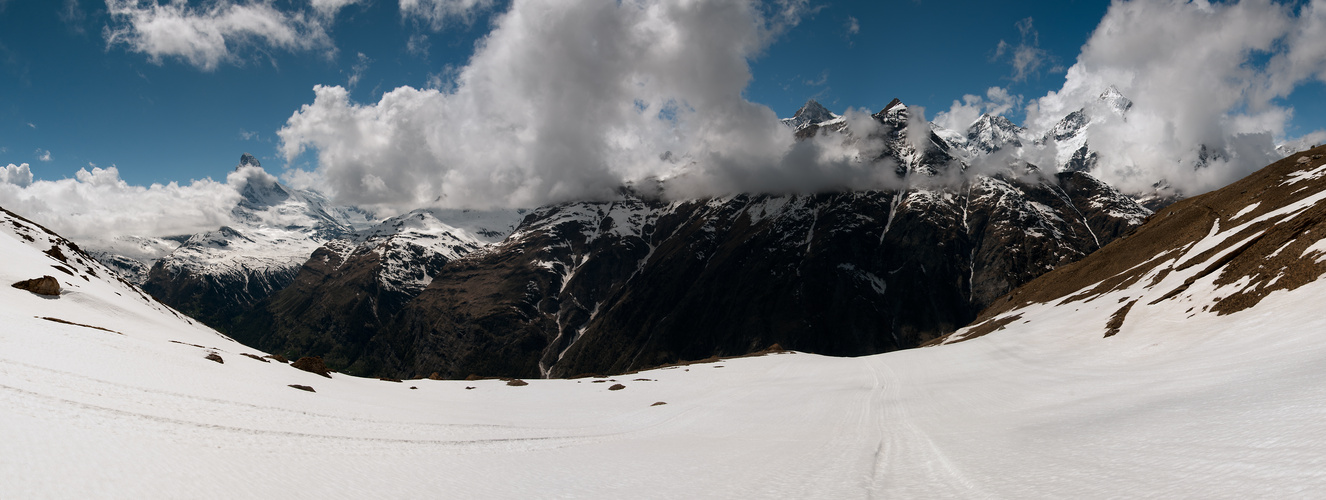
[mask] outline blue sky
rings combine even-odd
[[[237,60],[208,71],[171,57],[153,63],[146,55],[108,46],[102,30],[112,21],[102,0],[77,1],[82,17],[61,16],[70,6],[54,0],[9,0],[0,14],[0,124],[0,163],[31,163],[37,178],[65,178],[91,163],[101,166],[117,165],[124,180],[136,184],[224,177],[245,150],[260,156],[278,172],[284,162],[277,159],[274,133],[297,108],[311,100],[314,84],[347,85],[362,52],[372,60],[353,93],[357,99],[374,100],[384,91],[402,85],[425,86],[429,76],[448,66],[461,66],[472,52],[474,40],[485,33],[486,20],[455,24],[439,32],[417,28],[403,20],[394,2],[380,1],[364,5],[352,5],[340,12],[332,29],[336,53],[330,57],[323,51],[294,53],[262,47],[239,46]],[[427,55],[407,51],[409,35],[426,32],[431,45]],[[37,151],[50,151],[50,162],[42,162]]]
[[[1137,103],[1127,125],[1091,140],[1114,145],[1116,169],[1101,174],[1119,186],[1148,186],[1161,176],[1194,192],[1208,190],[1266,163],[1256,153],[1190,183],[1174,170],[1201,145],[1217,144],[1231,151],[1265,151],[1271,140],[1326,140],[1326,0],[1204,2],[1200,0],[1056,1],[591,0],[0,0],[0,166],[27,164],[36,180],[72,179],[82,169],[115,166],[127,187],[210,178],[223,183],[243,151],[259,156],[268,171],[296,185],[319,188],[343,202],[401,209],[420,203],[524,206],[605,192],[624,179],[667,174],[660,152],[677,150],[733,177],[759,178],[764,164],[788,169],[787,158],[763,153],[788,147],[768,125],[770,116],[790,116],[809,97],[838,112],[857,107],[876,111],[896,96],[941,123],[956,123],[992,111],[1039,130],[1090,102],[1107,86],[1116,85]],[[73,207],[98,206],[87,188],[63,183]],[[1,195],[38,208],[36,190]],[[81,208],[52,207],[70,215]]]

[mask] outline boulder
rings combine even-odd
[[[306,357],[300,358],[291,365],[295,368],[324,376],[324,377],[331,378],[323,360],[319,357]]]
[[[46,275],[41,277],[18,282],[11,285],[15,288],[26,290],[39,295],[52,296],[59,296],[61,289],[58,280],[52,276]]]

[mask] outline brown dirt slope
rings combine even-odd
[[[1104,294],[1137,284],[1143,277],[1156,270],[1156,276],[1145,285],[1148,289],[1159,285],[1167,274],[1202,266],[1201,270],[1176,287],[1165,291],[1147,305],[1161,304],[1182,294],[1194,281],[1215,274],[1214,282],[1222,291],[1208,309],[1222,316],[1250,308],[1272,291],[1295,289],[1326,274],[1326,253],[1309,248],[1326,236],[1326,202],[1304,207],[1302,211],[1276,211],[1326,191],[1326,176],[1312,179],[1308,172],[1326,173],[1326,145],[1280,160],[1224,188],[1178,202],[1156,213],[1138,230],[1111,243],[1083,260],[1058,268],[997,299],[971,323],[978,329],[1002,316],[1031,304],[1089,302]],[[1216,229],[1226,231],[1236,227],[1238,231],[1211,248],[1189,257],[1184,254]],[[972,337],[960,331],[961,340]]]

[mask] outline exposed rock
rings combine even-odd
[[[261,167],[259,160],[251,154],[246,152],[242,154],[239,163],[236,168],[238,169],[242,167],[248,166],[255,167]]]
[[[291,365],[292,367],[309,372],[321,375],[331,379],[328,369],[323,361],[320,357],[301,357]]]
[[[48,275],[41,277],[18,282],[11,285],[15,288],[26,290],[38,295],[51,296],[59,296],[61,291],[60,285],[57,279]]]
[[[312,387],[304,385],[295,384],[291,384],[287,386],[297,389],[308,392],[316,392]]]
[[[224,364],[224,361],[222,357],[216,353],[209,353],[205,358],[205,359],[217,362],[217,363]]]

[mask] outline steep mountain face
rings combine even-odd
[[[1068,173],[1055,178],[1026,181],[984,176],[962,188],[783,196],[751,195],[669,204],[641,200],[563,205],[536,210],[511,237],[490,251],[452,263],[376,337],[364,368],[394,374],[549,376],[620,372],[681,360],[754,352],[775,343],[790,349],[837,355],[858,355],[912,347],[966,324],[988,302],[1047,270],[1075,260],[1138,225],[1148,212],[1084,174]]]
[[[1225,188],[1178,202],[1156,213],[1147,225],[1081,261],[1054,270],[999,299],[981,313],[976,323],[944,339],[945,344],[965,340],[1000,330],[1015,321],[1020,325],[1063,320],[1060,311],[1072,310],[1073,322],[1106,338],[1143,329],[1145,323],[1203,321],[1248,310],[1270,295],[1290,291],[1318,280],[1326,271],[1326,172],[1326,147],[1318,147],[1283,159]]]
[[[369,341],[379,328],[428,285],[447,262],[480,250],[499,241],[513,230],[524,212],[516,210],[478,211],[421,209],[390,219],[345,239],[332,240],[319,247],[299,269],[290,285],[256,304],[232,329],[232,337],[272,352],[283,352],[295,356],[313,353],[335,366],[345,367],[360,359]]]
[[[262,170],[256,159],[245,153],[232,176],[240,176],[240,200],[231,212],[231,224],[207,232],[176,238],[178,245],[171,249],[168,239],[138,239],[119,241],[98,253],[99,258],[142,278],[142,287],[160,300],[220,330],[229,330],[236,318],[275,291],[283,289],[293,281],[301,266],[323,242],[344,237],[367,220],[364,213],[351,209],[333,207],[318,193],[290,189]],[[139,253],[124,252],[127,248],[139,249]]]
[[[995,298],[1050,269],[1078,259],[1138,226],[1150,212],[1087,174],[1071,172],[1046,177],[1033,168],[992,176],[972,176],[959,186],[941,181],[966,164],[948,153],[955,149],[933,132],[909,127],[908,107],[896,101],[875,115],[884,147],[880,164],[913,186],[902,190],[804,195],[744,195],[672,203],[631,195],[614,202],[573,203],[534,209],[511,235],[492,248],[450,261],[423,292],[403,306],[388,323],[380,313],[369,323],[386,325],[329,341],[315,333],[296,342],[322,353],[362,353],[340,361],[352,371],[397,376],[445,375],[565,376],[591,372],[621,372],[675,361],[752,352],[776,343],[786,348],[836,355],[866,354],[912,347],[964,325]],[[307,267],[311,279],[338,265],[337,257],[323,251]]]

